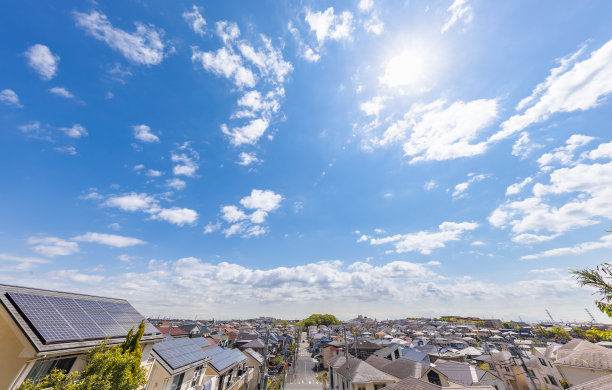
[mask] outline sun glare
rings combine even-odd
[[[414,47],[403,51],[402,53],[393,57],[386,63],[384,74],[379,78],[380,83],[392,87],[403,87],[407,86],[420,87],[426,87],[430,84],[433,71],[437,64],[435,56],[430,48],[419,47]]]

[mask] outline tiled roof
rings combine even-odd
[[[574,386],[570,387],[569,390],[612,390],[612,375],[606,375],[596,379]]]
[[[173,336],[188,336],[190,333],[181,329],[182,328],[176,327],[164,327],[160,326],[156,328],[163,334]]]
[[[574,339],[558,349],[556,364],[561,365],[580,367],[603,370],[612,370],[612,350],[606,348],[589,342],[585,340]]]
[[[470,386],[475,382],[479,382],[483,375],[486,374],[486,371],[472,365],[466,363],[462,363],[451,361],[445,361],[440,364],[436,364],[435,369],[447,376],[449,381],[462,385]]]
[[[349,363],[349,369],[351,381],[353,384],[360,383],[385,382],[393,382],[396,380],[387,374],[379,370],[362,360],[355,358],[350,358]],[[344,359],[340,366],[336,370],[339,375],[345,378],[347,375],[346,360]]]
[[[250,348],[242,352],[246,354],[247,354],[257,361],[258,363],[262,364],[264,363],[264,359],[262,355]]]
[[[440,390],[445,388],[435,385],[420,379],[409,377],[407,377],[398,382],[388,385],[381,390]],[[453,387],[452,390],[459,389],[469,389],[492,390],[496,390],[490,386],[476,386],[466,387],[460,386],[458,387]]]
[[[241,348],[254,348],[258,349],[263,348],[265,347],[265,343],[260,339],[255,339],[243,345]]]

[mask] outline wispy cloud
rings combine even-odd
[[[139,65],[156,65],[162,62],[166,54],[164,50],[166,45],[162,39],[164,32],[152,25],[146,25],[139,22],[135,22],[136,32],[130,33],[123,30],[112,26],[106,15],[96,11],[88,13],[83,13],[75,11],[74,15],[77,26],[82,28],[96,39],[104,41],[111,48],[118,51],[127,59],[133,63]]]
[[[0,102],[1,102],[7,105],[11,105],[19,108],[23,107],[19,100],[17,93],[10,89],[5,89],[1,91],[0,92]]]

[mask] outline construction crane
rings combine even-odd
[[[593,323],[597,322],[593,315],[591,313],[586,307],[585,310],[591,319]]]
[[[552,323],[555,323],[556,322],[553,318],[551,314],[548,309],[545,309],[546,312],[549,318],[551,319]]]

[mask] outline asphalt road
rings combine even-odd
[[[316,380],[316,376],[320,374],[312,370],[314,369],[315,362],[308,350],[309,345],[307,339],[306,333],[304,332],[301,337],[302,342],[298,348],[298,358],[294,374],[291,369],[286,378],[285,389],[292,390],[322,390],[322,384]]]

